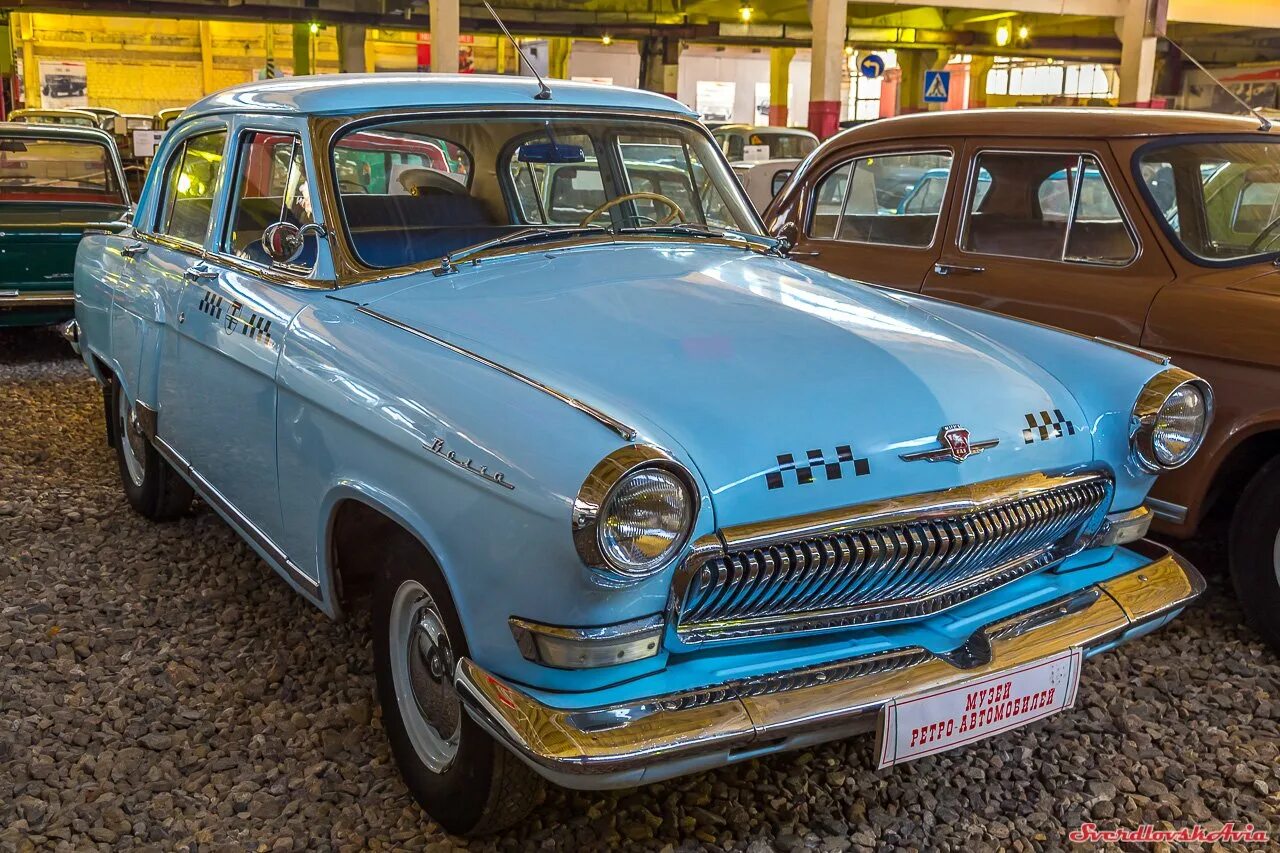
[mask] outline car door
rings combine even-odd
[[[942,251],[926,277],[923,293],[1138,346],[1147,312],[1158,291],[1173,279],[1173,271],[1142,217],[1134,215],[1137,200],[1130,194],[1105,143],[1088,140],[1071,140],[1072,145],[1022,140],[973,140],[966,151],[967,166],[963,191],[956,194],[958,216],[952,217]]]
[[[238,518],[274,544],[281,540],[276,438],[277,389],[276,368],[289,322],[305,303],[303,296],[316,261],[317,239],[309,234],[298,257],[286,263],[274,263],[262,247],[262,236],[267,227],[282,220],[299,226],[313,222],[303,137],[289,122],[265,120],[234,126],[224,157],[227,166],[215,201],[203,261],[188,272],[179,306],[176,356],[168,359],[169,370],[164,387],[168,397],[163,420],[176,449]]]
[[[930,140],[915,146],[871,146],[844,151],[811,173],[817,177],[807,185],[793,215],[798,220],[793,258],[852,279],[918,292],[939,253],[942,229],[951,205],[954,163],[959,145],[953,140]]]

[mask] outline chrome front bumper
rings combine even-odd
[[[27,291],[6,289],[0,289],[0,309],[23,309],[69,307],[74,307],[75,295],[73,289],[59,290]]]
[[[969,681],[1077,647],[1089,655],[1159,626],[1204,591],[1204,580],[1194,567],[1170,550],[1146,541],[1133,548],[1152,559],[1148,564],[1045,605],[986,625],[957,650],[942,656],[913,648],[682,693],[584,710],[551,707],[464,658],[458,662],[454,680],[464,705],[474,720],[544,776],[566,787],[589,789],[628,787],[707,769],[746,758],[832,740],[873,729],[882,708],[891,700]]]

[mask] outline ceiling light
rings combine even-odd
[[[749,24],[753,19],[755,10],[748,0],[743,0],[739,9],[739,16],[742,23]]]
[[[998,26],[995,33],[995,39],[997,46],[1003,47],[1009,44],[1012,35],[1010,25],[1006,22],[1001,22]]]
[[[1018,29],[1018,33],[1017,33],[1019,41],[1026,41],[1029,37],[1029,28],[1025,25],[1021,25]]]
[[[602,36],[601,41],[602,45],[608,46],[612,44],[613,40],[611,36],[607,33]]]
[[[321,27],[318,23],[312,22],[309,27],[311,35],[315,35],[319,33]]]
[[[855,52],[853,47],[847,44],[844,48],[844,54],[847,56],[852,56]]]

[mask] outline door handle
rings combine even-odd
[[[985,267],[942,263],[935,263],[933,269],[936,274],[944,276],[956,273],[981,273],[985,271]]]
[[[216,270],[202,265],[197,265],[188,268],[184,273],[184,277],[193,281],[204,281],[217,279],[218,273]]]
[[[141,242],[135,242],[124,246],[121,250],[121,256],[128,258],[134,258],[147,252],[147,246]]]
[[[796,257],[802,256],[805,257],[816,257],[820,255],[820,251],[797,251],[793,250],[787,253],[789,256]]]

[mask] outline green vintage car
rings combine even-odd
[[[74,312],[73,269],[78,243],[86,231],[121,231],[127,224],[130,205],[116,144],[110,135],[97,129],[45,124],[0,123],[0,327],[44,325],[72,318]]]

